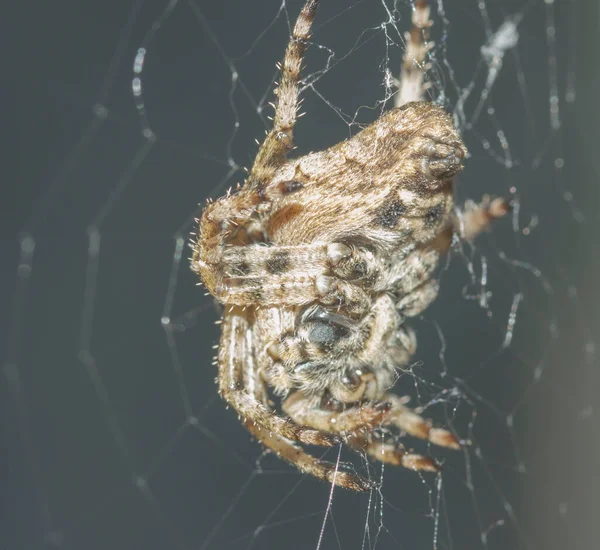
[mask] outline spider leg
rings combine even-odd
[[[296,121],[299,104],[299,75],[304,54],[307,48],[310,35],[310,29],[315,16],[319,0],[307,0],[302,9],[297,19],[282,63],[280,83],[275,92],[277,97],[273,125],[259,149],[252,169],[247,182],[248,186],[260,190],[271,178],[276,168],[284,161],[287,154],[293,147],[293,127]]]
[[[221,266],[223,266],[220,279],[213,292],[216,298],[223,303],[233,305],[251,304],[256,306],[275,305],[282,303],[293,305],[299,305],[319,298],[316,286],[318,277],[328,270],[326,247],[322,242],[300,246],[266,246],[258,244],[251,244],[244,246],[230,246],[223,249]]]
[[[441,428],[434,428],[431,420],[423,418],[405,406],[406,399],[390,393],[385,394],[380,401],[361,403],[344,408],[342,403],[330,398],[323,401],[320,397],[310,396],[297,392],[286,399],[283,405],[283,409],[296,423],[322,430],[352,436],[359,436],[361,431],[370,431],[383,426],[396,426],[407,434],[420,439],[426,440],[436,445],[453,449],[460,449],[461,445],[456,436],[449,431]]]
[[[297,391],[285,400],[282,408],[295,422],[323,430],[327,430],[344,435],[346,443],[353,448],[365,452],[370,456],[380,461],[414,470],[438,471],[439,467],[431,458],[406,451],[402,444],[387,442],[372,437],[373,429],[387,425],[394,425],[413,436],[430,441],[435,444],[454,449],[461,448],[455,437],[447,430],[432,428],[430,421],[423,419],[404,406],[404,400],[392,394],[386,394],[380,402],[363,403],[343,409],[342,404],[330,398],[325,404],[317,397],[304,395]]]
[[[352,436],[347,440],[348,445],[357,450],[364,452],[369,456],[381,462],[417,471],[427,471],[438,472],[440,468],[433,459],[417,454],[408,452],[401,444],[375,439],[367,435],[365,436]]]
[[[296,391],[284,401],[282,407],[284,412],[298,424],[309,426],[322,430],[342,434],[347,434],[357,432],[362,429],[371,429],[385,421],[386,414],[392,405],[384,401],[377,403],[365,403],[343,409],[339,402],[333,399],[325,399],[326,403],[322,403],[323,399],[319,396],[308,396]]]
[[[245,421],[246,428],[267,448],[276,453],[279,457],[298,469],[302,473],[311,475],[317,478],[347,489],[360,492],[368,491],[375,486],[373,482],[354,474],[337,469],[335,464],[318,459],[290,441],[281,437],[250,421]]]
[[[354,285],[340,281],[333,277],[319,276],[307,279],[303,276],[297,279],[289,275],[280,277],[274,277],[267,280],[237,279],[234,286],[231,281],[217,287],[214,293],[215,297],[221,302],[228,305],[250,305],[254,307],[283,305],[288,306],[301,306],[317,300],[321,303],[339,309],[343,308],[350,317],[355,318],[362,316],[368,309],[370,301],[365,291]]]
[[[280,83],[275,92],[277,96],[273,126],[260,147],[249,175],[242,189],[236,194],[232,205],[230,194],[207,206],[200,221],[198,242],[193,245],[194,251],[192,262],[192,269],[200,274],[208,289],[212,292],[218,281],[219,274],[215,267],[221,263],[223,247],[241,228],[245,231],[242,239],[246,244],[255,240],[253,233],[258,233],[259,238],[264,232],[261,224],[252,219],[258,205],[265,202],[268,198],[265,193],[265,188],[279,166],[285,162],[287,153],[293,148],[293,127],[297,118],[299,87],[299,75],[302,61],[310,36],[310,28],[314,19],[319,0],[307,0],[297,19],[282,63]]]
[[[461,445],[459,441],[453,433],[445,429],[433,427],[431,420],[423,418],[407,407],[405,405],[406,399],[393,394],[388,393],[382,397],[382,401],[389,404],[389,410],[386,415],[384,423],[396,426],[407,434],[417,438],[429,441],[436,445],[453,449],[460,449]]]
[[[428,67],[426,60],[427,55],[433,46],[433,42],[428,41],[430,28],[432,24],[428,0],[416,0],[413,6],[412,18],[412,27],[410,32],[405,33],[405,46],[400,77],[397,83],[398,91],[395,96],[395,106],[399,107],[411,101],[423,101],[427,86],[424,82],[424,75]]]
[[[332,259],[337,243],[330,245],[321,243],[293,246],[268,246],[260,245],[234,246],[224,249],[220,279],[210,291],[220,302],[229,305],[273,306],[283,304],[287,306],[304,305],[315,301],[342,309],[351,317],[360,317],[368,310],[370,303],[369,297],[363,289],[356,285],[348,283],[335,276],[332,270],[334,263]]]
[[[485,195],[479,205],[471,201],[467,201],[462,209],[458,209],[452,219],[452,225],[446,230],[439,233],[436,237],[428,246],[442,254],[446,253],[452,245],[453,234],[458,235],[462,240],[472,241],[480,234],[487,230],[493,221],[502,217],[508,213],[511,209],[511,205],[506,199],[500,198],[492,198]]]
[[[263,404],[266,397],[264,386],[255,368],[248,318],[238,313],[229,312],[224,318],[222,348],[228,343],[231,352],[220,354],[220,378],[221,394],[244,418],[244,425],[251,434],[267,448],[302,472],[347,489],[364,492],[372,488],[374,483],[357,475],[338,470],[334,464],[316,458],[297,445],[292,440],[308,444],[329,446],[342,441],[335,435],[295,425],[287,420],[277,416]],[[246,386],[244,391],[233,389],[241,384]],[[242,370],[242,360],[245,366]]]
[[[279,416],[267,407],[257,398],[255,389],[246,386],[250,380],[256,381],[254,359],[254,352],[252,344],[252,333],[248,316],[248,312],[233,309],[225,313],[223,320],[221,340],[218,359],[219,369],[219,390],[221,395],[245,420],[253,423],[269,432],[273,432],[285,438],[307,444],[326,446],[332,446],[341,442],[340,438],[336,435],[296,425],[292,422]],[[246,372],[246,381],[243,379]]]
[[[341,308],[353,318],[361,317],[370,306],[367,291],[383,291],[391,289],[398,297],[407,295],[430,281],[439,260],[439,251],[434,248],[420,247],[409,251],[399,248],[390,253],[376,253],[367,248],[339,242],[326,244],[320,243],[291,246],[275,246],[253,245],[228,247],[224,250],[221,278],[213,293],[220,302],[229,305],[240,305],[271,306],[280,304],[301,305],[317,300],[324,305]],[[414,312],[414,316],[424,309],[428,303]]]
[[[462,210],[459,210],[453,220],[455,231],[463,239],[471,241],[481,233],[489,228],[489,226],[494,220],[502,217],[508,213],[511,208],[510,204],[504,198],[495,198],[485,195],[482,199],[481,203],[477,204],[471,201],[467,201]]]
[[[439,285],[438,281],[434,279],[426,281],[398,300],[396,307],[400,314],[406,317],[414,317],[420,314],[428,308],[437,297],[439,290]]]
[[[372,439],[367,432],[371,432],[374,428],[386,422],[387,413],[391,410],[392,404],[384,401],[377,403],[365,403],[342,410],[336,407],[340,403],[336,403],[328,410],[320,407],[314,397],[305,396],[297,392],[288,398],[283,405],[284,411],[296,422],[326,430],[327,429],[346,436],[346,443],[353,448],[364,452],[380,461],[416,470],[437,471],[438,467],[432,459],[416,454],[406,452],[401,445],[386,443]]]

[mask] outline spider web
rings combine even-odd
[[[597,228],[598,179],[596,111],[598,8],[591,3],[544,0],[432,2],[431,96],[453,112],[471,154],[458,185],[459,202],[488,193],[513,198],[515,211],[475,244],[456,246],[442,270],[440,298],[414,325],[420,340],[415,362],[395,387],[426,414],[472,442],[463,452],[447,452],[411,441],[406,444],[445,463],[441,476],[376,465],[344,449],[332,448],[323,456],[333,462],[349,462],[381,484],[368,495],[352,494],[305,477],[259,448],[215,394],[213,358],[220,313],[188,268],[188,234],[201,204],[242,180],[267,125],[275,71],[301,3],[295,0],[251,2],[151,1],[42,4],[27,12],[22,3],[12,7],[10,80],[8,164],[16,198],[4,215],[3,278],[6,343],[2,398],[7,464],[4,548],[227,549],[287,548],[438,549],[593,548],[599,489],[594,467],[599,460],[596,288],[592,285],[599,266],[592,247]],[[349,136],[390,107],[410,18],[411,2],[321,0],[305,70],[304,112],[295,132],[299,154],[321,149]]]

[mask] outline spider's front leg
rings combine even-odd
[[[296,424],[279,416],[265,405],[265,389],[262,381],[256,370],[250,312],[234,308],[225,314],[222,325],[222,335],[219,353],[219,383],[221,396],[242,416],[245,427],[267,448],[302,472],[345,488],[357,491],[366,491],[373,487],[373,483],[357,475],[336,469],[336,465],[316,458],[293,442],[315,445],[330,446],[341,443],[342,439],[336,434]]]
[[[327,482],[332,483],[343,488],[359,492],[364,492],[373,488],[375,483],[358,475],[338,469],[335,464],[314,457],[306,452],[302,448],[254,423],[246,420],[245,424],[248,430],[267,448],[304,474],[310,475]]]
[[[388,426],[395,426],[407,434],[417,438],[427,440],[436,445],[452,449],[460,449],[460,443],[453,433],[441,428],[435,428],[430,420],[423,418],[405,406],[406,400],[392,394],[385,394],[380,401],[359,402],[352,404],[343,404],[326,394],[322,397],[310,396],[297,392],[286,399],[283,405],[284,412],[290,416],[296,423],[343,435],[346,443],[352,447],[363,451],[377,460],[415,470],[438,471],[440,467],[430,458],[407,451],[402,444],[385,441],[375,435],[376,429]]]
[[[396,83],[398,90],[395,97],[395,105],[399,107],[409,102],[423,100],[427,87],[424,81],[424,75],[429,67],[426,61],[427,55],[433,46],[433,42],[428,41],[429,35],[429,29],[432,25],[430,18],[430,9],[428,0],[415,0],[411,19],[412,25],[410,32],[405,32],[405,46],[400,77]]]
[[[402,467],[416,471],[423,471],[438,472],[440,469],[438,464],[431,458],[418,454],[407,451],[402,444],[389,440],[385,440],[380,437],[374,437],[374,434],[355,435],[348,439],[348,444],[355,449],[364,452],[372,458],[384,463]]]
[[[257,384],[259,379],[256,374],[255,355],[251,325],[250,312],[235,307],[225,313],[222,324],[222,331],[218,357],[219,373],[219,390],[221,395],[236,411],[241,417],[267,430],[287,439],[313,445],[332,446],[340,442],[339,437],[329,433],[297,425],[290,421],[279,416],[262,402],[260,398],[262,388],[252,388]]]
[[[344,403],[332,398],[328,392],[322,396],[314,395],[305,395],[300,392],[296,392],[284,401],[283,410],[296,423],[317,429],[343,435],[347,437],[361,437],[375,429],[388,426],[394,426],[406,434],[416,438],[428,441],[435,445],[456,450],[461,448],[461,443],[453,433],[443,428],[434,427],[432,421],[424,418],[405,405],[409,399],[386,392],[379,400],[363,401],[359,400],[353,403]],[[365,369],[362,376],[371,376],[370,371]]]
[[[431,442],[435,445],[455,450],[461,449],[461,443],[451,431],[445,429],[434,427],[431,420],[424,418],[406,406],[407,398],[388,393],[381,398],[388,406],[382,422],[382,426],[395,426],[407,435]],[[382,462],[405,467],[412,470],[439,471],[440,467],[433,459],[407,451],[401,443],[383,439],[382,437],[375,437],[372,431],[368,432],[364,431],[355,433],[348,439],[347,443],[354,448],[365,452],[373,458]]]

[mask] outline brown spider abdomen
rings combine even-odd
[[[356,235],[395,246],[409,239],[416,242],[425,242],[432,239],[447,223],[453,207],[452,180],[461,169],[466,149],[448,114],[440,107],[428,102],[413,102],[386,114],[350,139],[326,150],[288,161],[275,174],[265,191],[267,195],[275,197],[264,221],[266,233],[273,243],[295,245],[320,241],[327,242]],[[277,192],[286,181],[302,182],[300,191],[286,195]]]

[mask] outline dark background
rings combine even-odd
[[[199,548],[316,548],[331,488],[300,475],[273,457],[261,458],[260,449],[216,396],[211,346],[218,340],[218,310],[187,268],[187,237],[197,204],[244,179],[239,167],[250,164],[267,121],[255,108],[270,101],[270,87],[289,35],[285,9],[271,26],[280,6],[270,1],[179,2],[160,19],[168,2],[20,2],[4,8],[1,49],[3,62],[2,334],[6,334],[1,395],[5,458],[0,548],[132,549]],[[598,8],[594,2],[555,2],[561,129],[550,130],[548,76],[554,62],[545,44],[550,25],[544,1],[487,3],[494,29],[507,14],[523,13],[517,59],[510,52],[491,95],[495,115],[486,114],[464,135],[472,155],[460,182],[459,197],[479,198],[484,192],[507,195],[514,186],[520,201],[517,232],[506,219],[471,252],[457,253],[442,275],[442,296],[417,324],[421,365],[399,382],[399,392],[409,392],[417,403],[428,404],[441,387],[452,391],[427,413],[473,439],[475,444],[465,455],[414,446],[447,461],[439,501],[437,479],[387,467],[382,490],[367,497],[336,490],[322,548],[432,548],[435,539],[439,548],[593,548],[598,514],[598,374],[593,344],[597,341],[598,127]],[[355,113],[362,124],[381,113],[383,70],[400,66],[400,38],[393,26],[379,27],[388,19],[381,2],[322,1],[307,62],[307,75],[324,69],[332,49],[331,67],[305,97],[305,112],[297,131],[298,154],[332,145],[358,128],[347,124]],[[486,69],[476,71],[485,32],[476,2],[445,3],[447,23],[435,15],[434,88],[455,105],[457,89],[476,79],[469,113],[481,95]],[[141,45],[148,49],[143,77],[145,123],[131,95],[132,61]],[[495,160],[482,146],[487,139],[498,152],[497,122],[504,131],[517,165],[511,168]],[[511,344],[502,348],[511,306],[519,292],[523,294]],[[488,259],[489,308],[479,307],[482,254]],[[410,6],[400,2],[400,31],[406,28]],[[293,21],[302,3],[291,1],[284,5]],[[574,77],[576,102],[564,101]],[[361,459],[344,453],[363,472]],[[501,252],[522,264],[502,260]],[[336,461],[336,448],[326,455]]]

